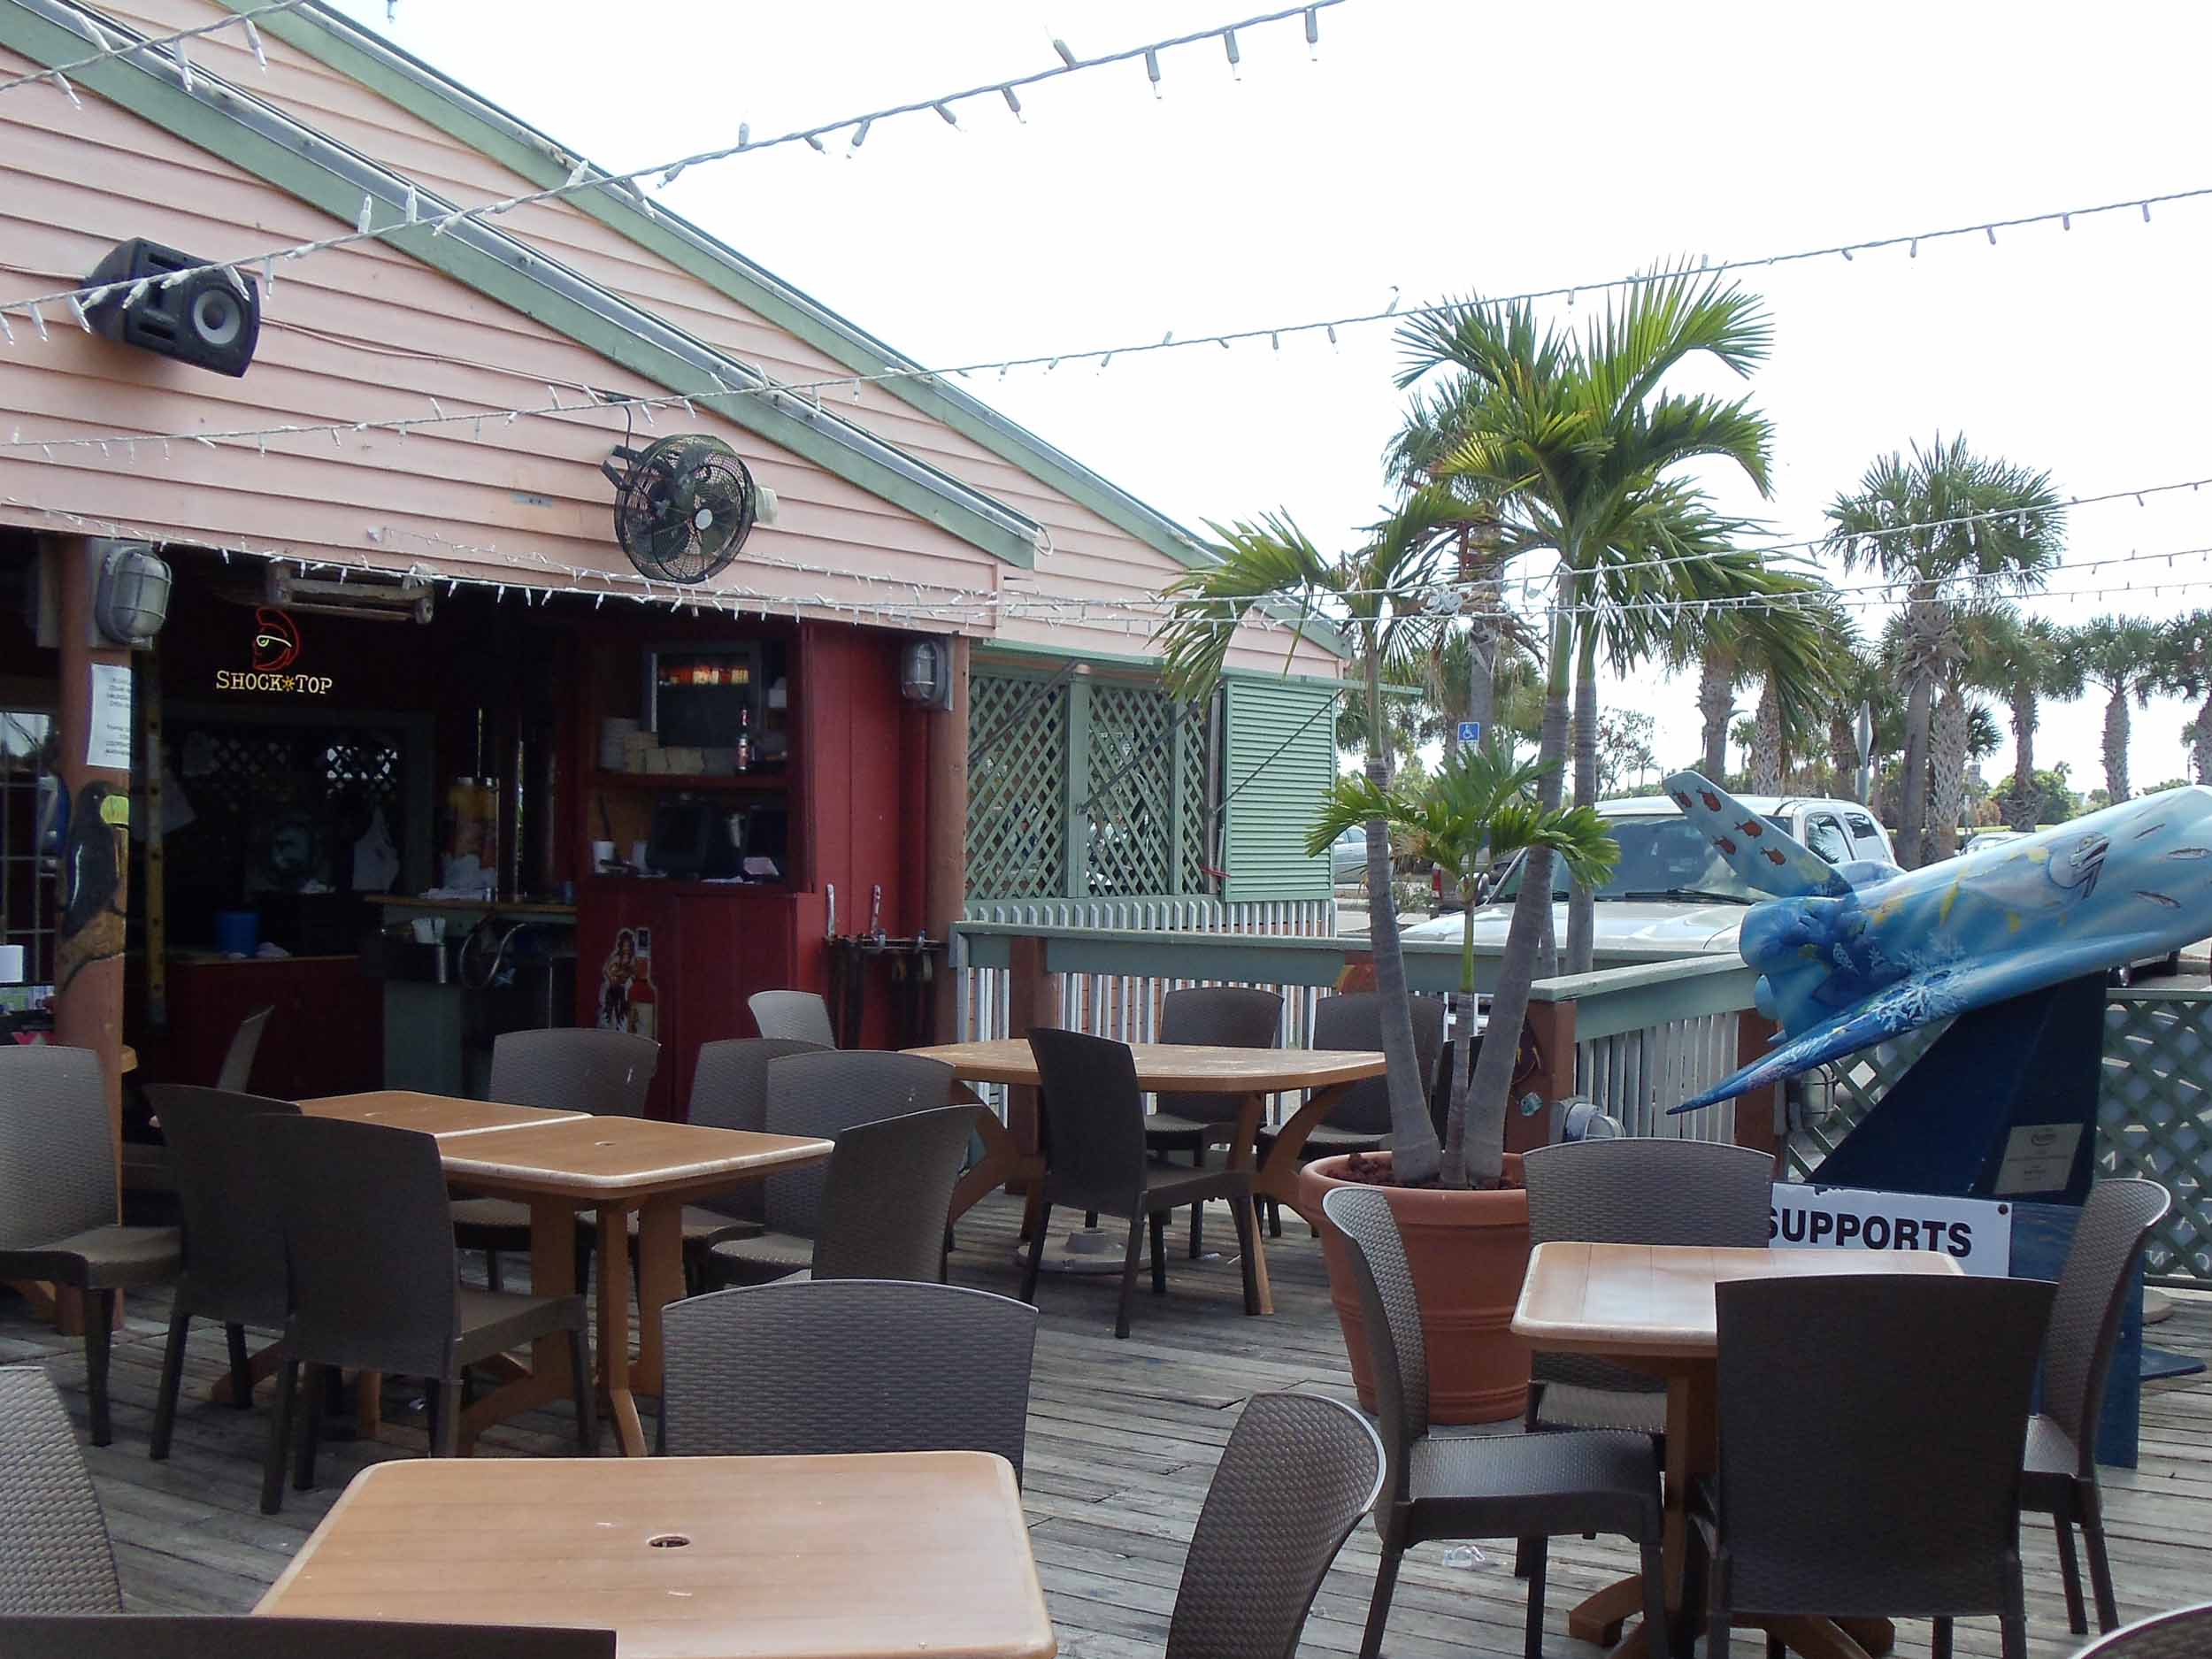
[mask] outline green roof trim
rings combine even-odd
[[[866,433],[789,406],[801,401],[728,394],[754,378],[752,371],[491,226],[465,227],[434,238],[428,222],[384,239],[409,256],[549,327],[650,382],[716,408],[738,425],[1010,564],[1034,563],[1034,521]],[[90,65],[73,79],[113,104],[348,224],[355,222],[366,192],[394,221],[401,218],[407,181],[391,167],[345,147],[201,68],[189,93],[177,81],[169,58],[141,55]],[[53,19],[73,10],[38,0],[0,0],[0,42],[40,64],[56,65],[84,56],[87,36]]]

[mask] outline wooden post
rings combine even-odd
[[[1770,1084],[1740,1095],[1735,1102],[1734,1143],[1755,1148],[1778,1157],[1778,1175],[1779,1146],[1775,1123],[1780,1101],[1779,1085]],[[1740,1068],[1766,1055],[1779,1027],[1753,1009],[1740,1010],[1736,1021],[1736,1061]]]
[[[925,860],[925,924],[933,938],[949,941],[964,910],[966,884],[965,855],[968,797],[969,680],[972,651],[969,639],[956,636],[951,641],[952,701],[950,710],[930,716]],[[957,981],[948,949],[933,987],[932,1041],[961,1041],[967,1034],[956,1029]]]
[[[56,968],[55,1042],[92,1049],[99,1057],[119,1162],[124,918],[127,910],[127,842],[130,774],[127,766],[95,765],[95,740],[115,734],[127,749],[133,733],[126,708],[118,734],[112,705],[95,710],[96,678],[107,688],[116,682],[107,670],[119,672],[127,700],[131,653],[100,638],[93,620],[93,599],[97,573],[96,549],[82,537],[50,537],[43,544],[58,602],[59,631],[58,772],[69,802],[71,855],[66,861]],[[74,849],[96,837],[94,826],[83,820],[88,810],[114,850],[112,897],[85,889],[96,872],[81,866]]]
[[[1509,1096],[1505,1130],[1506,1150],[1521,1153],[1548,1144],[1551,1139],[1553,1107],[1575,1093],[1577,1005],[1571,1001],[1530,1001]],[[1521,1102],[1532,1093],[1545,1104],[1543,1110],[1531,1116],[1521,1111]]]

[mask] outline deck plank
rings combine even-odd
[[[1278,1314],[1246,1319],[1227,1215],[1216,1206],[1206,1228],[1216,1252],[1190,1263],[1179,1225],[1171,1229],[1170,1295],[1139,1294],[1130,1340],[1111,1338],[1115,1277],[1046,1276],[1033,1394],[1025,1503],[1049,1609],[1069,1659],[1148,1659],[1160,1652],[1190,1530],[1240,1402],[1256,1390],[1301,1389],[1349,1400],[1349,1379],[1317,1244],[1295,1224],[1269,1247]],[[315,1493],[290,1493],[278,1517],[258,1513],[259,1466],[268,1426],[266,1384],[252,1412],[211,1406],[200,1396],[226,1364],[219,1329],[196,1329],[172,1459],[158,1465],[146,1456],[165,1330],[165,1298],[134,1294],[111,1363],[115,1443],[87,1451],[112,1532],[127,1604],[133,1611],[243,1611],[278,1575],[352,1475],[377,1460],[423,1455],[426,1440],[410,1386],[388,1382],[385,1426],[378,1440],[326,1446]],[[2212,1594],[2212,1384],[2198,1378],[2154,1386],[2144,1399],[2141,1469],[2110,1473],[2105,1488],[2122,1614],[2132,1617]],[[1446,1567],[1440,1546],[1409,1556],[1386,1646],[1394,1659],[1510,1658],[1521,1651],[1521,1583],[1510,1576],[1510,1547],[1490,1548],[1472,1568]],[[1374,1533],[1363,1525],[1325,1579],[1302,1647],[1306,1659],[1340,1659],[1356,1652],[1376,1561]],[[1565,1636],[1567,1606],[1632,1565],[1625,1545],[1563,1538],[1550,1552],[1547,1654],[1584,1659],[1598,1651]],[[1018,1206],[993,1198],[962,1221],[952,1280],[1012,1294]],[[0,1363],[44,1363],[82,1428],[81,1355],[0,1291]],[[2049,1528],[2032,1525],[2023,1539],[2034,1659],[2072,1655]],[[566,1455],[566,1413],[551,1409],[500,1425],[483,1438],[479,1455]],[[2212,1356],[2212,1297],[2185,1296],[2153,1340],[2163,1348]],[[1993,1621],[1969,1620],[1958,1626],[1957,1652],[1976,1659],[1998,1653]],[[1901,1653],[1927,1652],[1926,1624],[1901,1625]]]

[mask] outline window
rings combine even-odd
[[[1767,896],[1741,879],[1699,828],[1682,817],[1637,816],[1607,818],[1605,827],[1619,846],[1619,858],[1612,875],[1594,895],[1598,901],[1647,901],[1724,902],[1750,904]],[[1521,861],[1517,859],[1490,902],[1510,903],[1517,895]],[[1564,902],[1571,887],[1561,865],[1554,860],[1554,901]]]
[[[1847,822],[1859,856],[1887,862],[1890,857],[1890,852],[1879,827],[1870,816],[1863,813],[1847,814]]]
[[[1850,861],[1852,855],[1841,825],[1834,817],[1824,814],[1808,818],[1805,822],[1804,841],[1809,849],[1832,865]]]

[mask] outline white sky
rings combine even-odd
[[[1199,334],[1445,297],[1603,280],[1672,256],[1755,257],[2212,185],[2200,152],[2211,12],[2175,6],[1636,4],[1511,7],[1445,0],[1354,0],[1323,12],[1317,62],[1294,20],[1245,34],[1241,84],[1213,42],[1164,55],[1164,99],[1151,98],[1141,65],[1091,72],[1025,93],[1026,126],[994,97],[964,106],[959,134],[926,113],[879,125],[853,160],[794,147],[687,172],[665,199],[774,271],[925,363],[956,363]],[[1962,429],[1977,448],[2050,470],[2062,493],[2085,495],[2212,474],[2199,406],[2212,357],[2202,300],[2211,200],[2035,229],[1744,273],[1774,312],[1776,351],[1749,385],[1778,427],[1774,499],[1730,488],[1724,500],[1790,539],[1818,533],[1821,509],[1881,451]],[[734,140],[741,119],[759,136],[1048,66],[1055,32],[1086,56],[1235,19],[1265,0],[339,0],[355,16],[605,166],[629,167]],[[1374,517],[1382,497],[1378,457],[1402,409],[1386,326],[1321,338],[1189,350],[972,382],[972,388],[1115,481],[1193,526],[1286,507],[1325,546]],[[2072,559],[2212,547],[2212,499],[2184,495],[2078,510],[2069,532]],[[2038,606],[2069,623],[2106,609],[2162,616],[2212,603],[2212,563],[2199,556],[2143,569],[2137,582],[2200,580],[2197,590],[2147,596],[2083,575],[2057,585],[2109,588]],[[2099,785],[2101,695],[2045,715],[2038,761],[2070,760],[2077,787]],[[2136,714],[2131,765],[2137,787],[2184,774],[2183,703],[2162,698]],[[1633,693],[1658,718],[1662,760],[1691,760],[1699,732],[1688,682]]]

